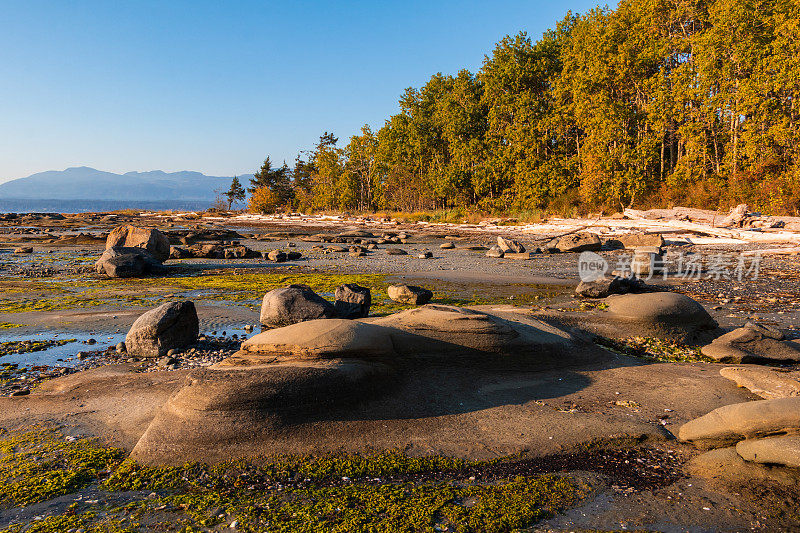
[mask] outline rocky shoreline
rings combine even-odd
[[[470,461],[501,460],[510,465],[498,482],[523,471],[532,484],[536,476],[558,474],[585,486],[579,495],[547,518],[525,518],[531,530],[629,529],[734,531],[795,528],[796,434],[800,434],[800,420],[795,420],[800,306],[796,260],[789,254],[758,255],[758,275],[736,276],[736,265],[752,266],[754,254],[775,244],[702,240],[686,233],[603,230],[561,228],[447,227],[354,219],[262,220],[179,214],[5,216],[0,229],[2,299],[0,305],[2,384],[2,426],[13,435],[34,424],[56,424],[60,433],[98,437],[149,469],[191,460],[209,462],[293,454],[370,454],[399,449],[410,457],[444,457]],[[583,252],[606,264],[602,275],[578,284]],[[651,465],[648,484],[621,482],[630,463]],[[259,529],[241,509],[241,517],[192,527]],[[753,412],[747,431],[739,428],[745,415],[725,415],[727,408]],[[697,277],[681,276],[688,257],[696,263]],[[440,478],[447,483],[470,477],[467,470]],[[441,532],[458,524],[435,522]]]

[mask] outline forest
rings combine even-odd
[[[569,14],[536,41],[523,32],[500,40],[475,74],[464,69],[454,75],[434,74],[423,87],[406,89],[399,101],[400,111],[375,132],[368,125],[344,143],[327,131],[311,149],[300,153],[293,166],[274,167],[268,158],[251,182],[250,210],[267,213],[279,208],[307,211],[413,211],[464,208],[496,213],[541,211],[565,214],[676,205],[721,209],[741,202],[773,215],[800,213],[800,108],[800,2],[796,0],[622,0],[615,9],[597,8],[583,15]]]

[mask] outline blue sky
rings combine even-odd
[[[397,100],[407,86],[421,86],[434,72],[453,73],[464,67],[475,72],[499,38],[523,30],[536,39],[568,12],[589,11],[597,2],[573,0],[565,4],[540,0],[444,1],[259,2],[255,1],[156,1],[150,2],[5,0],[0,19],[0,182],[37,172],[84,165],[115,172],[135,170],[196,170],[215,175],[249,174],[256,170],[265,156],[291,163],[299,150],[309,148],[323,131],[332,131],[344,141],[365,123],[377,128],[397,109]]]

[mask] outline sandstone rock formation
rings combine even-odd
[[[720,370],[720,375],[735,382],[740,387],[748,389],[752,393],[765,399],[789,398],[800,396],[800,373],[776,368],[757,366],[743,366],[739,367],[726,367]]]
[[[744,363],[777,362],[789,363],[800,362],[800,347],[793,343],[783,342],[784,337],[782,333],[776,329],[749,322],[742,327],[720,336],[701,349],[703,354],[718,361],[728,363]]]
[[[221,457],[266,449],[279,454],[287,437],[313,445],[313,430],[301,430],[319,421],[390,416],[389,411],[406,410],[414,412],[425,408],[391,400],[399,386],[405,388],[405,395],[414,394],[414,381],[433,372],[447,380],[448,368],[471,372],[476,368],[535,369],[569,366],[599,358],[600,352],[567,333],[517,313],[492,313],[442,306],[427,306],[370,321],[334,319],[313,320],[263,332],[245,341],[238,353],[214,366],[191,372],[183,387],[162,407],[132,452],[132,458],[149,463],[175,462],[175,457]],[[380,440],[382,432],[376,432],[354,438]]]

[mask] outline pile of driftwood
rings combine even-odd
[[[635,222],[640,229],[663,232],[670,229],[679,231],[735,240],[750,243],[775,243],[800,244],[800,220],[796,217],[773,217],[751,212],[742,204],[733,209],[723,218],[717,212],[694,209],[681,208],[640,211],[632,209],[625,209],[623,214],[625,219]],[[781,248],[773,250],[763,250],[762,253],[797,253],[798,248]]]

